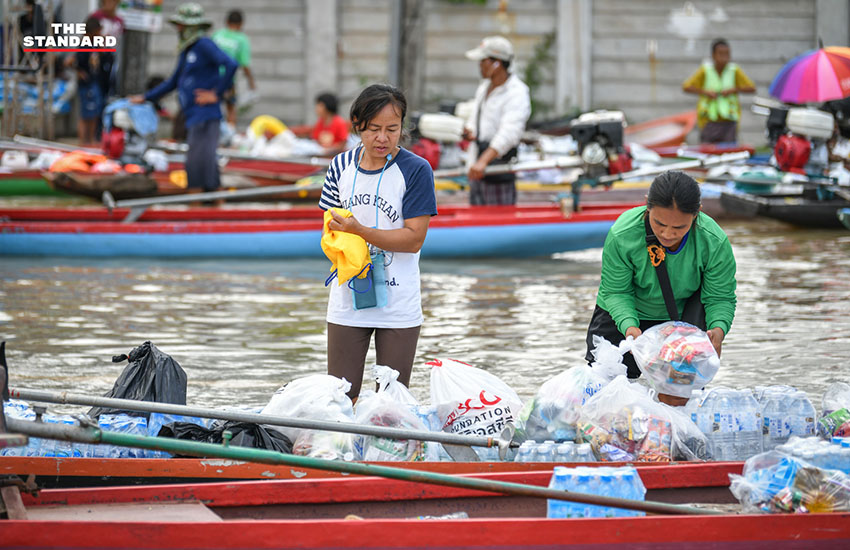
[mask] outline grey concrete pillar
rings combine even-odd
[[[824,46],[841,46],[846,47],[850,46],[850,1],[844,0],[816,0],[816,35],[813,47],[817,47],[817,39],[822,40]]]
[[[308,0],[306,4],[305,29],[304,36],[305,45],[304,52],[305,75],[304,92],[304,111],[302,119],[304,123],[309,123],[315,119],[314,110],[314,99],[320,92],[328,91],[339,94],[338,51],[339,24],[337,0]]]
[[[557,4],[555,108],[557,113],[564,113],[576,107],[583,111],[589,110],[591,106],[591,81],[592,77],[591,60],[592,4],[590,0],[558,0]]]

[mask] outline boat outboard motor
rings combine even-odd
[[[778,137],[774,150],[774,154],[779,168],[785,171],[793,171],[821,175],[828,169],[828,154],[827,141],[832,137],[835,124],[833,114],[824,111],[808,108],[789,108],[785,119],[786,131]]]
[[[778,107],[770,107],[766,125],[766,130],[769,144],[773,148],[777,143],[778,139],[787,132],[786,120],[789,108],[784,106]]]
[[[103,118],[104,127],[102,141],[103,151],[111,158],[117,159],[123,164],[146,165],[143,156],[150,146],[151,140],[155,139],[158,122],[157,116],[151,104],[147,103],[139,104],[132,104],[126,99],[120,99],[109,104],[104,111]]]
[[[624,143],[624,129],[626,124],[624,114],[620,111],[609,111],[601,110],[583,114],[573,121],[570,128],[570,134],[577,143],[579,153],[584,164],[584,178],[594,178],[614,172],[618,173],[630,170],[631,166],[630,158],[625,154]],[[623,155],[628,161],[624,161]]]

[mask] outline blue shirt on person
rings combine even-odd
[[[195,101],[195,90],[202,89],[215,91],[220,100],[233,83],[233,78],[238,66],[237,62],[225,53],[208,37],[202,37],[180,53],[175,71],[168,79],[145,94],[145,100],[155,101],[176,88],[178,92],[179,101],[185,117],[186,128],[208,120],[217,120],[222,118],[219,102],[199,106]],[[219,72],[221,65],[225,67],[224,73]]]

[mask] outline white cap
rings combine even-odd
[[[490,36],[483,39],[477,47],[466,52],[465,54],[467,58],[478,61],[488,58],[493,58],[505,61],[512,61],[514,54],[513,46],[509,40],[501,36]]]

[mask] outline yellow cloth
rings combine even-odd
[[[337,277],[340,285],[354,277],[365,278],[369,272],[363,268],[370,264],[371,260],[367,244],[363,238],[352,233],[329,230],[328,225],[333,218],[331,212],[333,211],[345,217],[350,217],[354,215],[348,210],[340,208],[332,208],[324,212],[324,230],[321,240],[322,250],[332,263],[330,271],[337,270]]]

